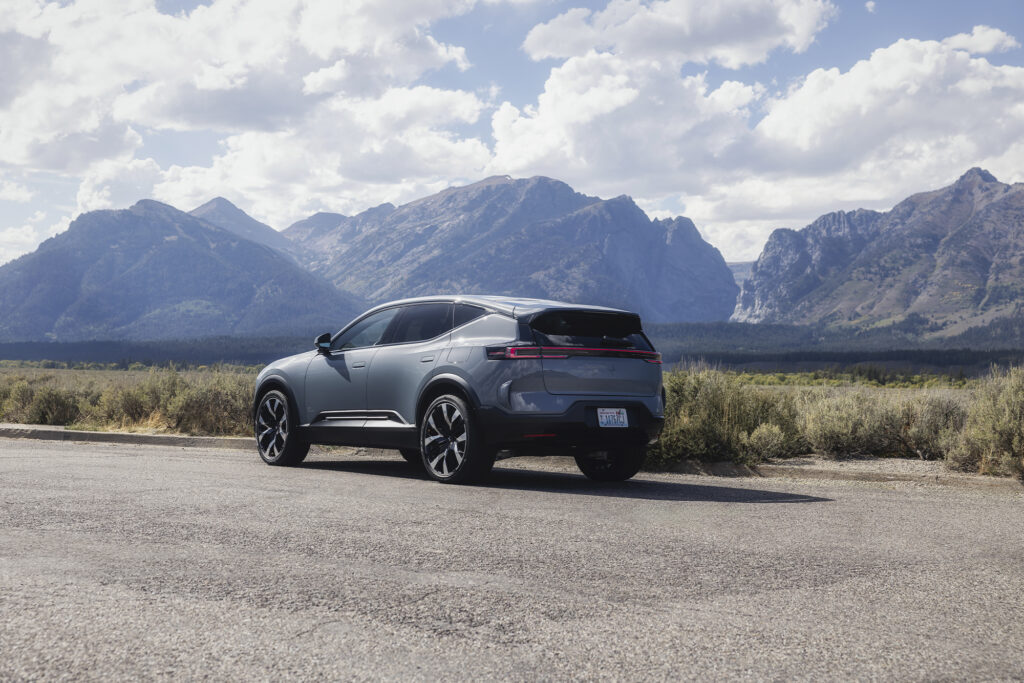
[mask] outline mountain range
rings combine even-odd
[[[374,302],[433,293],[477,292],[584,302],[634,310],[650,322],[725,320],[732,311],[738,288],[719,251],[704,241],[690,219],[652,220],[626,195],[606,200],[578,193],[564,183],[541,176],[520,180],[498,175],[465,187],[453,188],[399,207],[387,203],[351,217],[321,213],[290,226],[283,234],[304,248],[306,267],[342,288]]]
[[[367,306],[400,297],[453,292],[507,294],[600,304],[637,310],[648,323],[727,321],[800,325],[857,335],[892,330],[893,339],[974,340],[982,344],[1024,342],[1024,183],[1005,185],[983,169],[973,168],[948,187],[911,196],[886,212],[862,209],[825,214],[801,230],[774,230],[756,263],[727,264],[687,217],[652,220],[627,196],[603,199],[578,193],[561,181],[540,177],[521,179],[498,176],[400,205],[384,204],[351,216],[326,212],[314,214],[279,232],[219,196],[187,213],[152,200],[141,200],[129,209],[86,212],[33,252],[0,267],[0,340],[177,339],[217,336],[305,335],[337,328]]]
[[[732,320],[736,321],[809,324],[839,328],[865,328],[913,322],[924,336],[951,336],[1008,319],[1019,319],[1024,309],[1024,183],[1006,185],[984,170],[973,167],[949,187],[913,195],[886,212],[859,210],[826,214],[799,231],[781,229],[773,232],[742,288]]]
[[[43,242],[36,251],[0,267],[0,340],[159,339],[251,335],[313,334],[340,326],[363,308],[364,302],[301,268],[292,258],[228,230],[159,202],[144,199],[126,210],[88,212],[74,220],[66,231]]]
[[[317,213],[281,233],[249,216],[220,196],[187,213],[152,200],[141,200],[129,209],[94,211],[80,215],[66,231],[42,243],[37,250],[0,267],[0,340],[181,339],[222,335],[298,335],[337,329],[367,306],[387,300],[430,293],[470,292],[542,297],[622,307],[640,312],[649,322],[723,320],[731,313],[738,289],[719,251],[705,242],[690,219],[650,220],[628,196],[605,200],[574,192],[568,185],[551,179],[495,177],[396,207],[388,203],[353,216]]]

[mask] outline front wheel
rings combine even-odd
[[[301,463],[309,452],[309,444],[295,431],[296,419],[286,396],[278,390],[271,390],[262,396],[255,415],[254,428],[259,453],[264,462],[271,465],[295,465]]]
[[[598,481],[614,482],[623,481],[631,478],[641,469],[646,457],[646,447],[629,447],[589,453],[583,453],[575,455],[577,465],[584,475],[593,480]]]
[[[423,466],[430,477],[438,481],[448,483],[469,483],[485,477],[493,468],[496,452],[485,443],[473,415],[463,399],[454,395],[442,395],[434,400],[425,411],[420,427],[420,441]]]

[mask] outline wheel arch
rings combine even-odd
[[[256,416],[256,412],[263,395],[272,390],[278,390],[285,394],[296,414],[298,414],[299,406],[293,391],[286,381],[281,376],[271,375],[260,382],[255,390],[251,410],[251,417],[255,422]]]
[[[415,424],[419,427],[423,415],[430,403],[439,396],[446,394],[455,394],[464,399],[472,410],[476,410],[480,404],[479,399],[467,380],[457,375],[445,373],[434,377],[421,391],[416,405]]]

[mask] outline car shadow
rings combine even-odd
[[[530,491],[616,498],[689,502],[754,503],[806,503],[831,502],[832,499],[808,495],[726,485],[711,485],[646,479],[643,473],[628,481],[611,483],[595,482],[580,474],[539,470],[514,469],[497,466],[488,478],[476,484],[477,488]],[[376,475],[429,482],[427,475],[415,470],[403,460],[361,459],[356,460],[316,461],[303,463],[299,468]]]

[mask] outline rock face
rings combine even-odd
[[[293,335],[337,329],[363,308],[361,301],[337,291],[331,284],[309,273],[281,253],[156,201],[144,200],[125,210],[88,212],[74,220],[67,231],[46,241],[34,252],[0,267],[0,340],[181,339],[222,335]]]
[[[217,197],[188,212],[193,216],[252,241],[269,246],[280,251],[287,253],[293,248],[292,242],[279,232],[271,227],[251,217],[228,200],[221,197]]]
[[[988,172],[974,167],[949,187],[912,196],[885,213],[863,210],[827,214],[801,230],[777,230],[771,235],[740,295],[733,319],[738,321],[867,326],[919,319],[931,334],[950,335],[1003,318],[1020,315],[1024,299],[1024,183],[1009,185],[1000,183]]]
[[[704,241],[690,219],[652,220],[625,195],[607,201],[577,193],[564,183],[544,177],[517,179],[501,176],[439,193],[396,208],[388,203],[351,217],[320,213],[288,228],[284,233],[304,250],[308,267],[340,287],[374,302],[433,293],[486,293],[536,297],[613,306],[635,310],[650,322],[725,320],[731,314],[738,289],[719,251]]]

